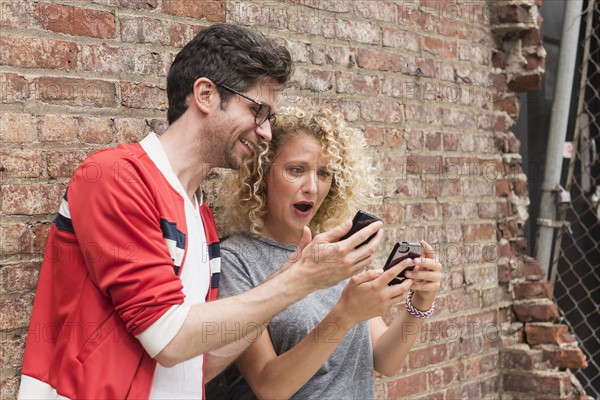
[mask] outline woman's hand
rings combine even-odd
[[[422,257],[417,258],[413,260],[415,267],[412,271],[406,271],[405,276],[413,280],[411,288],[415,293],[412,298],[412,303],[417,309],[425,311],[430,308],[441,286],[442,275],[442,267],[441,263],[435,260],[435,253],[432,247],[424,241],[420,241],[424,249],[424,253]]]
[[[353,276],[344,289],[338,302],[334,308],[340,319],[351,327],[355,324],[382,315],[394,305],[403,302],[409,289],[414,282],[410,279],[406,279],[403,283],[396,285],[388,286],[388,283],[404,269],[411,264],[411,260],[405,260],[387,271],[379,270],[368,270]]]

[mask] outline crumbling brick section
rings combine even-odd
[[[552,297],[553,285],[545,280],[545,272],[537,260],[524,255],[527,245],[523,237],[523,224],[527,218],[528,195],[526,178],[523,172],[521,158],[519,154],[520,142],[509,130],[498,136],[498,146],[503,155],[505,178],[496,183],[497,194],[506,196],[512,205],[513,215],[498,223],[498,229],[506,262],[499,264],[499,282],[512,298],[512,320],[505,325],[503,340],[499,358],[502,378],[501,387],[504,398],[585,399],[585,392],[567,368],[586,368],[587,361],[575,338],[571,335],[566,325],[561,323],[557,306]],[[493,65],[498,74],[495,81],[506,85],[508,92],[495,98],[495,109],[506,114],[513,121],[519,113],[519,103],[515,92],[527,92],[539,90],[545,66],[545,55],[540,30],[543,20],[539,12],[542,0],[519,0],[515,1],[496,2],[489,15],[497,47],[492,56]]]

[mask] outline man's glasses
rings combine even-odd
[[[271,107],[267,104],[260,102],[249,97],[229,87],[219,83],[215,83],[216,85],[221,87],[231,92],[236,94],[245,99],[255,104],[259,108],[255,109],[253,107],[253,111],[255,115],[255,122],[257,126],[262,125],[268,119],[271,125],[275,124],[276,118],[275,113],[271,113]]]

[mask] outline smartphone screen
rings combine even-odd
[[[385,264],[384,271],[389,269],[408,258],[414,259],[420,257],[423,253],[423,246],[419,243],[402,241],[396,243]],[[414,266],[410,266],[403,270],[399,275],[389,282],[389,285],[393,285],[401,283],[406,279],[404,272],[414,269]]]

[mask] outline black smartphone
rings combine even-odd
[[[378,221],[382,220],[378,217],[373,215],[365,211],[359,210],[354,217],[352,222],[352,226],[349,232],[343,236],[340,240],[344,240],[348,238],[363,228],[372,223]],[[357,248],[369,242],[376,234],[373,234],[366,240],[357,247]]]
[[[414,259],[420,257],[423,253],[423,247],[420,243],[401,241],[396,243],[385,264],[384,271],[388,270],[402,261],[408,258]],[[388,285],[393,285],[401,283],[406,279],[404,273],[414,269],[414,266],[410,266],[405,269],[396,277],[389,282]]]

